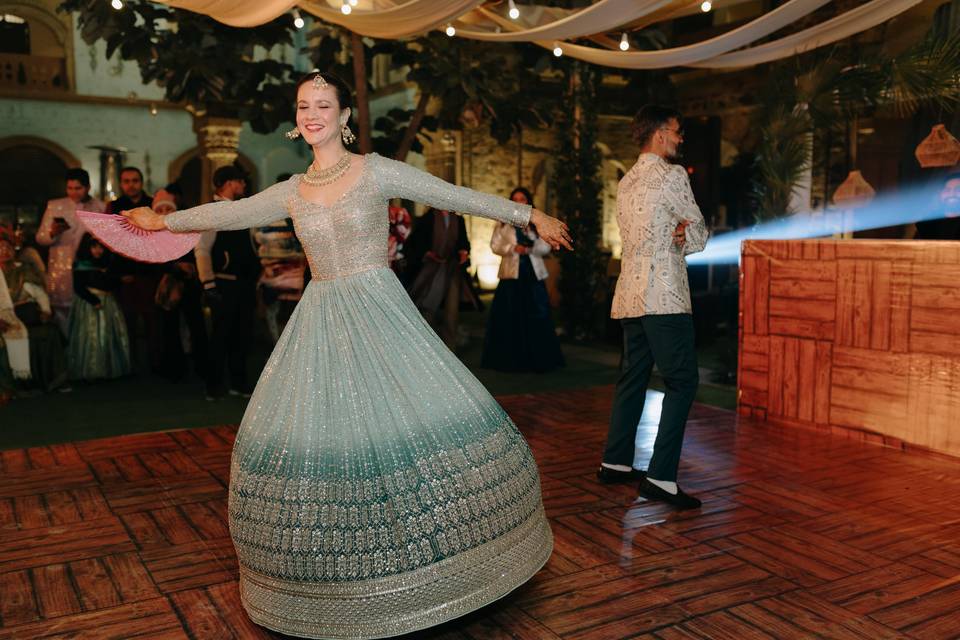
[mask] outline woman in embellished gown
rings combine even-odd
[[[565,224],[537,210],[444,182],[407,165],[375,154],[360,156],[346,152],[340,137],[349,138],[349,91],[340,79],[314,72],[298,84],[296,130],[315,151],[309,170],[245,200],[209,204],[159,217],[146,207],[123,213],[140,228],[191,231],[262,226],[290,216],[307,254],[313,276],[262,373],[239,429],[232,456],[229,507],[230,529],[239,560],[241,600],[253,621],[282,633],[311,638],[382,638],[426,628],[473,611],[507,594],[535,574],[552,553],[552,536],[542,507],[538,471],[526,442],[505,412],[426,324],[387,263],[388,201],[396,197],[418,200],[439,208],[468,212],[521,226],[534,222],[551,245],[571,247]]]

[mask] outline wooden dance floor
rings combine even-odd
[[[697,405],[688,428],[681,472],[682,486],[705,500],[701,511],[678,512],[636,499],[635,486],[603,486],[593,476],[601,453],[612,390],[608,387],[500,399],[531,443],[541,469],[545,501],[557,547],[548,565],[531,582],[497,603],[467,617],[412,637],[428,639],[606,639],[899,638],[960,638],[960,461],[888,448],[824,433],[779,429],[740,419],[730,412]],[[76,638],[279,638],[250,623],[241,609],[236,585],[237,567],[226,523],[226,489],[233,428],[224,427],[149,434],[0,453],[0,639]],[[658,394],[652,394],[646,423],[656,418]]]

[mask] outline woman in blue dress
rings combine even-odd
[[[552,247],[537,234],[534,224],[523,230],[502,222],[495,228],[490,244],[492,252],[501,257],[498,284],[488,318],[481,361],[481,367],[508,372],[544,372],[564,366],[565,362],[552,320],[548,294],[544,281],[549,276],[543,259]],[[517,187],[511,194],[510,199],[521,204],[532,204],[532,196],[525,187]]]
[[[315,638],[382,638],[426,628],[475,610],[505,595],[539,571],[552,551],[552,537],[543,509],[537,468],[525,440],[499,405],[429,328],[388,265],[388,201],[395,197],[418,200],[435,207],[471,213],[522,226],[535,222],[542,237],[556,247],[571,245],[566,225],[538,210],[444,182],[407,165],[372,154],[360,156],[348,152],[349,89],[338,78],[314,72],[298,83],[296,130],[313,149],[314,159],[307,171],[242,201],[213,203],[163,216],[141,207],[124,213],[136,226],[177,232],[262,226],[290,216],[306,252],[313,277],[265,367],[240,426],[232,456],[229,507],[230,529],[239,559],[241,600],[253,621],[286,634]]]

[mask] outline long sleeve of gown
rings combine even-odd
[[[293,179],[274,185],[255,195],[235,201],[218,201],[167,214],[165,220],[168,230],[176,232],[226,230],[236,230],[267,225],[287,217],[287,200],[293,193]]]
[[[524,227],[528,225],[532,209],[530,205],[519,204],[503,197],[483,193],[464,187],[453,185],[430,174],[398,161],[385,158],[376,154],[369,154],[365,160],[376,163],[370,168],[383,196],[387,199],[397,197],[420,202],[439,209],[480,216],[517,226]]]

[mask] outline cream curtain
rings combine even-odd
[[[710,68],[733,68],[750,66],[785,58],[836,42],[850,36],[872,28],[919,4],[924,0],[874,0],[813,27],[769,43],[720,56],[691,66]]]
[[[288,11],[297,4],[296,0],[159,0],[171,6],[207,15],[225,24],[237,27],[253,27],[269,22]]]
[[[783,5],[736,29],[711,39],[691,45],[655,51],[611,51],[603,49],[554,41],[536,40],[537,45],[552,49],[559,44],[566,55],[598,65],[629,69],[650,69],[682,66],[716,57],[768,35],[811,13],[832,0],[790,0]],[[496,16],[497,21],[505,28],[516,28],[509,20]]]
[[[668,6],[676,4],[675,0],[601,0],[587,8],[571,13],[559,19],[544,24],[501,33],[463,29],[457,29],[457,36],[488,41],[511,42],[576,38],[605,32],[642,18]],[[497,15],[487,10],[481,10],[484,16],[492,17]],[[507,23],[514,27],[516,22]]]
[[[784,58],[835,42],[878,25],[915,6],[924,0],[874,0],[810,28],[765,44],[735,51],[784,27],[809,14],[831,0],[792,0],[732,31],[696,44],[657,51],[621,51],[572,44],[562,41],[611,31],[625,24],[647,23],[660,17],[688,11],[692,0],[600,0],[588,8],[566,14],[544,9],[533,15],[537,23],[546,16],[550,20],[534,26],[523,25],[481,7],[485,0],[364,0],[350,15],[343,15],[336,0],[165,0],[169,5],[205,14],[232,26],[252,26],[269,21],[291,9],[295,5],[325,21],[340,25],[361,35],[385,39],[412,37],[461,19],[461,25],[492,22],[501,27],[503,34],[462,27],[457,36],[493,41],[531,41],[550,50],[560,44],[564,54],[593,64],[624,69],[649,69],[685,66],[722,69],[749,66]]]
[[[384,39],[398,39],[415,36],[443,26],[482,4],[486,0],[413,0],[384,9],[373,11],[354,10],[350,15],[345,15],[337,8],[332,8],[325,2],[318,0],[301,0],[299,4],[300,8],[327,22],[338,24],[360,35]]]

